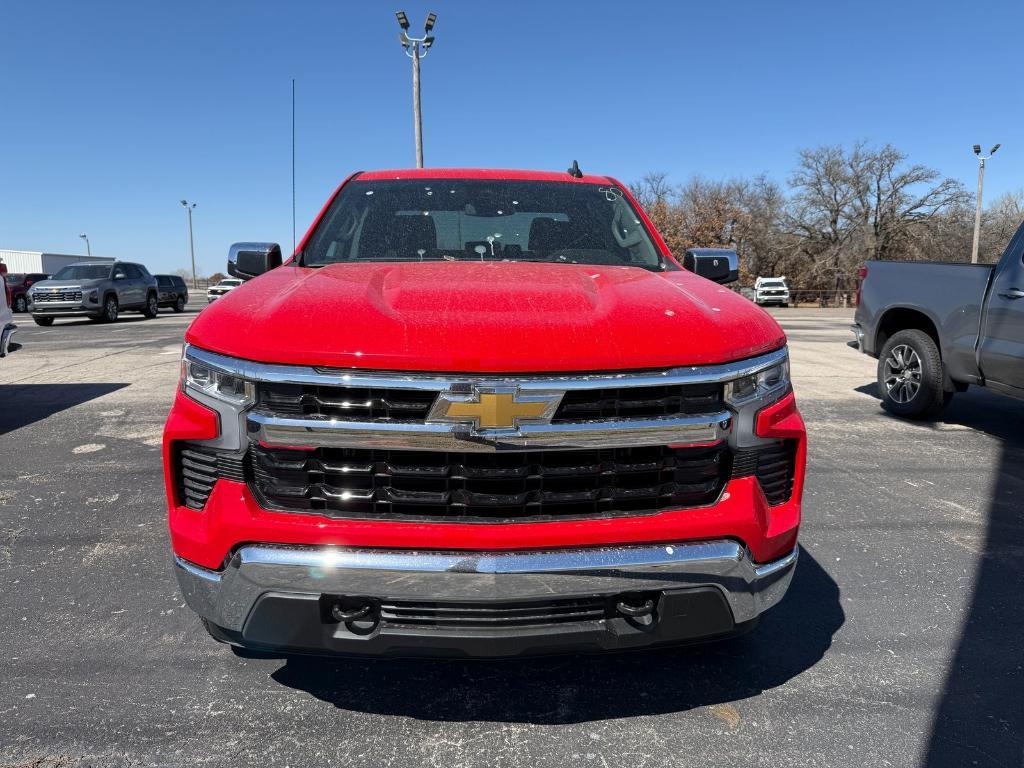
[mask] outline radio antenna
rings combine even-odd
[[[292,77],[292,154],[291,158],[292,164],[292,213],[293,235],[293,254],[296,247],[296,201],[295,168],[295,145],[296,141],[295,128],[295,79]]]

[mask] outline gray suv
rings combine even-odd
[[[50,326],[57,317],[87,317],[92,321],[114,322],[122,310],[138,310],[148,318],[156,317],[158,312],[158,289],[156,280],[143,265],[128,262],[100,263],[91,262],[67,265],[49,279],[34,284],[28,293],[28,309],[37,325]]]

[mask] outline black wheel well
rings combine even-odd
[[[107,289],[103,295],[103,303],[105,304],[108,298],[113,297],[119,306],[119,297],[114,289]]]
[[[919,330],[929,335],[934,342],[941,356],[941,345],[938,331],[933,321],[925,314],[918,310],[906,308],[894,308],[887,311],[879,321],[875,349],[880,353],[889,338],[897,332],[905,330]]]

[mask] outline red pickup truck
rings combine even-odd
[[[792,394],[785,335],[769,315],[719,283],[736,279],[736,254],[718,250],[691,250],[678,262],[627,189],[613,178],[580,174],[575,167],[568,173],[479,170],[406,170],[356,173],[339,187],[288,261],[275,244],[239,243],[230,249],[229,272],[248,281],[200,313],[186,333],[180,385],[166,424],[163,447],[174,568],[186,599],[215,639],[257,651],[383,655],[495,656],[626,648],[729,636],[752,628],[761,613],[782,599],[796,565],[806,434]]]

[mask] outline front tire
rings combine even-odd
[[[118,308],[118,303],[115,296],[108,296],[104,301],[103,318],[104,322],[114,322],[117,320],[119,311]]]
[[[54,322],[54,317],[49,317],[37,316],[33,315],[33,320],[36,324],[40,326],[47,327],[52,326]]]
[[[173,308],[174,312],[178,313],[182,313],[184,311],[186,303],[183,297],[179,296],[176,301]]]
[[[147,296],[146,302],[142,310],[142,314],[148,319],[152,319],[157,317],[159,312],[157,295],[152,293]]]
[[[951,398],[951,394],[945,391],[941,355],[933,339],[921,330],[905,330],[895,333],[885,344],[879,357],[877,372],[878,387],[884,408],[895,415],[911,419],[924,419],[936,416],[942,411]]]
[[[27,311],[27,301],[24,295],[20,295],[15,298],[14,306],[13,311],[19,313],[23,313]]]

